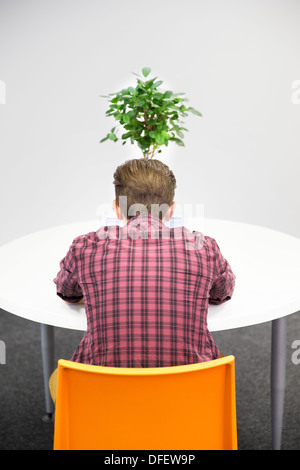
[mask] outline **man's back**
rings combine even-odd
[[[75,302],[84,297],[87,316],[87,333],[74,353],[72,361],[106,366],[123,367],[161,367],[201,362],[219,357],[219,352],[207,327],[207,311],[209,303],[221,303],[230,299],[234,289],[235,277],[228,263],[223,257],[215,240],[196,232],[191,232],[184,228],[169,229],[157,218],[150,215],[140,215],[131,219],[125,227],[105,227],[75,239],[67,255],[61,262],[61,270],[54,281],[57,285],[57,292],[64,300]]]

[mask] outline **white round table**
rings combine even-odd
[[[208,324],[210,331],[219,331],[263,323],[272,320],[271,390],[272,406],[272,447],[276,449],[280,448],[285,384],[285,344],[286,316],[300,310],[300,239],[267,228],[236,222],[211,219],[191,219],[186,226],[192,230],[198,230],[207,235],[215,238],[224,256],[229,262],[236,277],[235,293],[230,301],[218,306],[210,305],[208,315]],[[51,415],[53,407],[48,387],[48,379],[54,368],[53,357],[54,336],[53,327],[60,327],[83,331],[87,328],[84,304],[69,304],[61,300],[56,294],[56,287],[53,280],[59,270],[59,262],[65,255],[74,238],[90,231],[96,231],[102,224],[97,221],[87,221],[54,227],[25,236],[0,247],[0,305],[2,309],[24,318],[41,323],[41,331],[46,407],[47,414]]]

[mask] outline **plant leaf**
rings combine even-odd
[[[159,81],[155,82],[152,86],[153,89],[155,89],[160,86],[163,82],[164,81]]]
[[[113,141],[115,142],[119,139],[117,137],[114,133],[110,133],[112,134],[109,134],[108,138]]]
[[[164,95],[164,99],[170,99],[172,96],[172,91],[166,91]]]
[[[142,70],[142,73],[145,78],[150,74],[151,70],[152,69],[148,67],[144,67]]]
[[[176,131],[177,135],[181,138],[184,138],[184,134],[178,129]]]
[[[122,119],[125,124],[129,124],[130,120],[130,116],[128,114],[124,114],[122,117]]]
[[[202,117],[202,114],[198,111],[195,109],[191,107],[190,106],[187,110],[191,112],[195,115]]]
[[[157,134],[156,131],[150,131],[149,133],[150,137],[153,137],[151,138],[155,139]]]
[[[155,138],[156,144],[161,145],[163,145],[165,142],[165,137],[163,133],[162,132],[160,133],[156,133]]]
[[[132,136],[132,132],[129,132],[124,134],[123,133],[122,138],[123,140],[131,137]]]
[[[178,145],[183,147],[185,146],[183,141],[177,138],[172,138],[169,140],[173,141]]]

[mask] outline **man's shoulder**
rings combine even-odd
[[[78,236],[77,236],[74,238],[72,244],[75,246],[82,245],[89,241],[94,242],[92,241],[97,241],[98,237],[97,236],[97,232],[92,231]]]
[[[206,235],[202,232],[197,230],[192,230],[184,226],[181,227],[177,227],[170,230],[173,232],[173,238],[176,240],[184,240],[186,248],[193,251],[198,251],[204,248],[210,251],[214,251],[219,248],[214,238]]]

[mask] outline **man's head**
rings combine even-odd
[[[139,207],[136,205],[141,205],[146,208],[147,212],[158,216],[162,219],[169,220],[172,216],[175,207],[174,198],[176,184],[176,180],[173,173],[168,166],[158,160],[141,158],[129,160],[122,165],[118,166],[114,174],[115,196],[115,206],[117,214],[120,219],[124,216],[126,220],[135,216]],[[125,214],[121,202],[121,196],[127,196],[127,214]],[[120,208],[123,213],[120,213]]]

